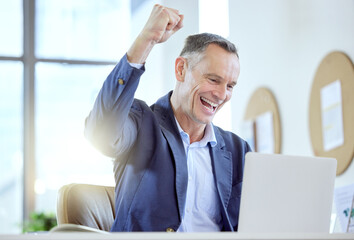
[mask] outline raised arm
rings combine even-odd
[[[120,61],[109,75],[103,85],[97,97],[93,108],[86,120],[85,127],[85,136],[91,143],[103,153],[112,157],[116,157],[123,153],[130,148],[136,139],[139,123],[142,119],[142,115],[137,106],[133,109],[134,95],[139,83],[140,78],[145,68],[137,69],[133,67],[128,63],[144,63],[155,44],[166,41],[170,36],[182,27],[183,15],[180,15],[177,10],[164,7],[160,5],[155,5],[149,18],[145,26],[127,53]]]

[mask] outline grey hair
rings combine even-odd
[[[191,35],[186,38],[184,46],[180,54],[180,56],[188,59],[190,67],[193,68],[197,63],[201,61],[204,56],[205,51],[207,47],[211,44],[215,44],[219,46],[228,52],[234,54],[238,57],[238,53],[235,45],[228,40],[218,35],[209,33],[201,33],[199,34]]]

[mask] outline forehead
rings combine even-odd
[[[215,44],[210,44],[206,49],[203,57],[200,62],[195,65],[204,74],[214,74],[218,75],[223,78],[230,78],[236,81],[240,71],[240,66],[238,57],[235,53],[231,53],[227,51],[219,46]]]

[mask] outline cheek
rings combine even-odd
[[[200,91],[200,85],[190,85],[190,89],[189,96],[187,97],[194,98],[199,98],[198,95],[200,94],[198,94]]]
[[[225,102],[227,102],[231,99],[232,95],[232,92],[228,92],[226,96]]]

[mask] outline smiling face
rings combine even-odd
[[[200,125],[204,125],[212,121],[216,113],[232,96],[233,87],[236,85],[240,70],[238,58],[236,54],[227,52],[227,51],[215,44],[210,44],[205,50],[203,58],[194,66],[188,67],[188,60],[184,58],[180,57],[176,60],[176,75],[178,82],[174,94],[176,94],[172,102],[175,111],[175,115],[181,126]]]

